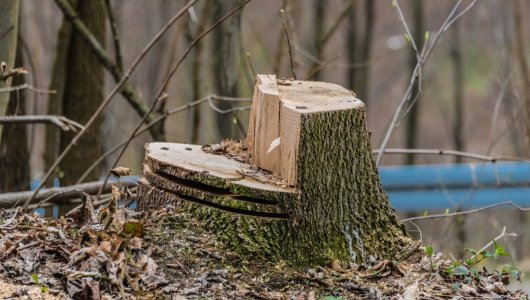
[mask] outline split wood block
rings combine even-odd
[[[396,216],[380,183],[375,164],[373,160],[368,132],[366,128],[366,112],[364,104],[350,91],[331,83],[288,80],[279,80],[269,75],[259,75],[255,88],[247,140],[251,163],[244,163],[224,155],[204,152],[200,146],[169,143],[152,143],[147,145],[142,177],[139,188],[139,209],[159,208],[167,204],[180,206],[197,216],[224,242],[242,252],[286,260],[295,264],[320,264],[335,260],[362,263],[379,258],[395,258],[410,242]],[[290,185],[281,184],[286,180]]]
[[[260,168],[270,171],[275,175],[284,179],[291,185],[296,186],[298,181],[301,162],[299,152],[312,151],[304,148],[313,145],[309,143],[301,144],[300,136],[306,133],[306,126],[320,115],[332,120],[344,111],[363,108],[364,104],[356,97],[355,93],[338,85],[323,82],[288,80],[282,79],[278,81],[274,75],[258,75],[253,100],[247,136],[247,143],[253,162]],[[333,127],[339,130],[343,129],[339,123]]]

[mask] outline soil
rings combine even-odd
[[[250,299],[451,299],[488,298],[499,299],[529,299],[522,291],[511,291],[505,286],[514,276],[505,272],[482,269],[465,274],[455,272],[451,277],[446,272],[453,263],[439,254],[428,257],[423,247],[417,242],[412,255],[401,261],[382,260],[366,266],[348,265],[332,262],[328,265],[308,268],[298,268],[281,261],[271,261],[255,253],[237,253],[227,248],[202,227],[201,223],[190,214],[171,207],[152,212],[138,212],[125,208],[116,209],[112,206],[95,210],[88,203],[74,215],[55,220],[15,211],[3,212],[0,219],[0,298],[5,299]]]

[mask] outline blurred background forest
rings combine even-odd
[[[430,42],[456,4],[460,3],[459,11],[470,8],[443,33],[421,71],[421,95],[416,84],[412,92],[413,107],[406,110],[388,143],[388,148],[425,149],[450,149],[495,156],[530,157],[530,70],[528,66],[530,22],[530,2],[522,0],[501,1],[409,0],[398,1],[405,22],[400,17],[396,7],[388,0],[253,0],[195,44],[194,39],[242,2],[237,0],[207,1],[195,2],[147,54],[130,78],[126,88],[122,89],[54,172],[61,185],[75,184],[84,175],[83,181],[96,181],[111,169],[120,151],[108,155],[92,170],[88,170],[98,158],[129,137],[162,89],[168,96],[157,103],[146,123],[182,107],[132,141],[117,164],[133,168],[133,174],[139,174],[146,141],[163,140],[183,143],[210,144],[226,138],[243,139],[246,133],[250,103],[256,74],[276,74],[281,77],[332,82],[351,89],[366,103],[373,149],[379,148],[398,105],[407,89],[417,58],[403,24],[407,23],[418,49]],[[15,91],[0,93],[6,115],[60,115],[84,125],[142,50],[170,19],[190,1],[182,0],[46,0],[3,0],[0,5],[0,59],[6,61],[8,68],[24,67],[29,74],[14,77],[0,87],[28,85]],[[42,178],[62,150],[70,143],[74,133],[49,125],[34,124],[30,125],[5,125],[2,132],[0,162],[2,192],[28,190],[30,181]],[[461,255],[464,246],[478,248],[507,226],[520,234],[520,238],[508,247],[521,265],[529,254],[526,213],[503,210],[470,216],[465,222],[468,238],[463,246],[452,242],[461,230],[463,221],[445,220],[422,224],[423,238],[437,247]],[[392,155],[386,154],[381,165],[461,163],[473,161],[462,157],[422,155]],[[89,30],[102,51],[98,58],[93,49],[64,16],[69,7],[74,11]],[[169,77],[172,68],[190,45],[194,46],[173,77]],[[202,104],[185,107],[199,98]],[[483,230],[486,219],[492,230]],[[103,64],[102,56],[111,59]],[[171,78],[164,88],[165,78]]]

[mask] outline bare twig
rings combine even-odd
[[[54,195],[54,198],[46,200],[61,201],[77,197],[71,194],[72,191],[77,190],[81,190],[89,194],[96,194],[102,184],[101,180],[95,182],[90,182],[69,186],[54,188],[43,189],[39,195],[35,199],[35,201],[40,201]],[[4,193],[0,194],[0,207],[7,207],[16,206],[20,202],[28,199],[33,193],[33,191],[24,191],[22,192],[18,192]],[[121,182],[121,184],[132,188],[137,183],[129,182]],[[106,193],[111,191],[112,182],[106,185],[104,190]]]
[[[491,162],[504,161],[530,161],[530,158],[517,157],[505,156],[490,156],[467,152],[453,150],[433,149],[406,149],[394,148],[384,149],[384,153],[391,154],[411,154],[434,155],[444,155],[460,157],[474,159],[478,160]],[[381,153],[381,149],[376,149],[372,151],[375,155]]]
[[[16,91],[23,90],[28,90],[35,93],[40,94],[54,94],[57,92],[54,90],[42,89],[33,87],[33,86],[26,84],[21,84],[23,85],[19,85],[5,88],[0,88],[0,93]]]
[[[155,36],[146,46],[139,55],[133,62],[123,77],[115,86],[100,105],[85,125],[85,128],[76,135],[55,161],[43,177],[39,185],[31,196],[26,201],[23,208],[26,209],[30,202],[34,200],[43,186],[49,179],[59,164],[64,159],[66,155],[78,141],[81,137],[97,118],[103,110],[110,102],[115,94],[120,90],[134,71],[142,59],[146,56],[149,51],[163,35],[180,17],[186,13],[188,8],[192,6],[192,5],[199,0],[191,0],[188,4],[183,7]]]
[[[156,96],[155,101],[153,101],[148,111],[137,125],[129,137],[115,161],[112,165],[111,169],[116,167],[119,160],[138,131],[147,118],[154,109],[157,103],[162,99],[166,89],[171,79],[178,69],[182,63],[191,51],[206,35],[216,28],[226,20],[241,9],[252,0],[245,0],[238,5],[232,10],[204,31],[197,36],[190,44],[184,53],[173,68],[162,85]],[[108,173],[104,181],[106,183],[111,173]],[[102,188],[98,193],[97,199],[99,199],[102,192]]]
[[[133,139],[139,136],[148,130],[150,126],[153,126],[159,122],[172,115],[181,112],[185,111],[193,107],[201,104],[206,102],[210,99],[225,101],[246,102],[252,101],[248,98],[226,97],[211,94],[207,96],[202,98],[178,107],[168,111],[163,115],[159,116],[151,122],[134,134]],[[96,167],[106,158],[114,153],[124,146],[127,143],[128,139],[125,139],[110,149],[101,156],[90,166],[87,169],[81,176],[78,180],[77,184],[81,183],[90,173]]]
[[[117,24],[115,17],[114,12],[111,5],[110,0],[105,0],[106,9],[108,18],[109,19],[110,27],[114,44],[115,59],[116,65],[120,71],[123,71],[123,63],[122,59],[120,42],[118,33]]]
[[[483,247],[472,256],[469,258],[472,260],[476,258],[478,254],[482,253],[484,251],[492,245],[494,245],[492,244],[505,236],[517,236],[517,234],[513,233],[506,233],[506,226],[504,226],[502,232],[495,238]]]
[[[3,71],[4,70],[0,71],[0,81],[5,81],[10,78],[19,75],[24,75],[28,73],[24,68],[13,68],[15,69],[6,70],[5,72]]]
[[[91,48],[96,57],[101,63],[113,76],[119,87],[119,91],[134,109],[139,116],[144,116],[147,111],[146,105],[139,95],[135,88],[128,79],[131,74],[122,74],[117,65],[107,55],[105,50],[91,32],[77,15],[75,11],[66,0],[55,0],[56,3],[61,9],[66,18],[72,23],[73,27],[87,43]],[[188,8],[194,4],[199,0],[191,0],[173,17],[155,37],[151,42],[155,42],[166,32],[168,28],[172,26],[176,20],[186,13]],[[156,130],[150,130],[154,138],[161,138],[160,133]],[[151,121],[152,116],[149,114],[146,120],[147,122]],[[145,54],[141,54],[142,58]]]
[[[457,11],[464,0],[459,0],[455,5],[427,48],[424,47],[421,54],[418,57],[418,61],[415,68],[406,91],[398,106],[380,147],[383,151],[379,152],[376,161],[377,166],[379,166],[388,143],[398,121],[404,106],[407,104],[411,97],[413,91],[413,87],[418,79],[421,85],[421,70],[423,66],[432,53],[435,46],[443,33],[449,28],[452,23],[462,16],[473,7],[477,0],[474,0],[465,8],[461,12],[457,14]],[[408,27],[406,27],[406,31],[408,31]],[[421,87],[418,91],[421,92]]]
[[[297,78],[295,71],[294,59],[293,56],[291,43],[290,38],[288,31],[287,24],[285,20],[285,13],[284,9],[280,9],[280,13],[282,21],[283,30],[287,41],[288,47],[288,51],[290,60],[290,64],[292,73],[294,79],[298,79]]]
[[[321,42],[323,46],[321,47],[325,47],[325,46],[329,40],[334,34],[337,30],[340,25],[348,15],[355,1],[350,1],[346,7],[335,19],[335,21],[328,31],[325,33],[321,41]]]
[[[14,29],[14,25],[11,25],[11,26],[6,29],[6,30],[1,33],[0,34],[0,40],[2,40],[10,31]]]
[[[77,129],[83,129],[82,125],[78,123],[63,116],[43,115],[18,115],[14,116],[0,116],[0,124],[15,123],[20,123],[24,124],[33,123],[49,123],[54,125],[60,128],[65,131],[74,130],[72,131],[77,131]]]
[[[486,206],[479,208],[470,210],[454,212],[455,213],[450,213],[434,214],[430,215],[407,218],[400,220],[402,222],[408,222],[420,220],[433,219],[452,217],[463,215],[467,215],[477,213],[486,210],[503,206],[511,206],[515,208],[520,211],[530,211],[530,208],[522,207],[516,204],[512,201],[503,202]]]

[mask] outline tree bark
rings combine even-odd
[[[103,100],[104,77],[103,68],[90,48],[78,33],[74,32],[71,36],[70,44],[67,52],[64,88],[62,106],[63,114],[67,117],[84,125]],[[91,130],[86,133],[77,144],[75,151],[70,151],[59,168],[64,172],[64,176],[61,180],[61,184],[66,185],[74,184],[78,176],[84,172],[89,165],[101,155],[102,151],[100,128],[103,120],[101,116],[95,123]],[[105,6],[102,0],[79,1],[77,10],[80,18],[101,44],[105,45],[105,27],[106,23]],[[68,146],[75,134],[62,131],[60,143],[61,150]],[[90,181],[99,179],[100,173],[100,168],[96,168],[86,179]]]
[[[464,114],[464,104],[463,100],[464,92],[464,66],[462,61],[460,27],[459,21],[457,21],[452,25],[451,48],[450,53],[453,66],[453,84],[454,88],[453,93],[453,97],[455,113],[455,120],[453,128],[453,137],[456,151],[464,151],[464,124],[463,120]],[[456,157],[454,162],[459,163],[461,162],[461,157]]]
[[[0,2],[0,61],[4,61],[9,69],[14,67],[16,57],[17,41],[19,28],[18,24],[20,1],[18,0],[4,0]],[[10,95],[7,93],[0,93],[0,115],[5,115],[8,109]],[[8,82],[0,81],[0,88],[9,87]],[[3,126],[0,126],[0,139],[2,135]]]
[[[276,81],[275,77],[260,75],[256,87],[247,140],[248,152],[239,144],[224,145],[224,155],[216,155],[195,145],[152,143],[147,146],[143,177],[139,189],[139,208],[144,209],[157,208],[169,203],[190,211],[198,217],[227,244],[246,253],[287,260],[296,264],[321,264],[335,260],[362,263],[374,258],[396,258],[410,242],[397,218],[379,181],[376,167],[372,157],[369,135],[366,129],[366,110],[364,104],[353,96],[352,92],[336,85],[318,82],[296,81]],[[243,162],[249,153],[253,165]]]
[[[419,105],[421,95],[419,89],[419,82],[416,80],[413,87],[413,91],[411,97],[414,106],[411,108],[406,125],[406,148],[411,149],[417,148],[418,124],[420,106]],[[418,48],[418,51],[421,51],[421,47],[423,47],[424,39],[423,5],[422,0],[412,0],[413,10],[413,38]],[[411,46],[410,59],[410,67],[411,73],[413,72],[417,63],[417,53]],[[410,154],[406,156],[406,164],[414,164],[416,155]]]
[[[30,176],[29,153],[28,149],[27,126],[20,124],[8,124],[3,126],[0,150],[0,170],[5,171],[0,181],[0,192],[14,191],[29,190]],[[9,92],[9,102],[6,113],[8,115],[23,115],[25,112],[25,90]],[[15,66],[23,66],[22,48],[17,46],[16,51]],[[25,83],[24,77],[20,76],[14,76],[12,83],[14,85],[20,85]]]
[[[48,115],[63,115],[63,100],[66,77],[66,69],[67,65],[66,61],[68,56],[72,32],[72,27],[70,22],[65,18],[58,33],[57,44],[55,51],[55,57],[52,72],[50,86],[50,90],[55,90],[56,94],[49,94],[48,101]],[[44,153],[45,170],[47,170],[52,166],[59,154],[61,133],[60,131],[49,127],[46,130],[46,150]],[[73,7],[77,7],[77,0],[69,0]],[[47,186],[51,186],[54,179],[51,179],[47,184]]]
[[[364,0],[364,9],[362,15],[358,4],[353,4],[348,17],[349,21],[348,43],[347,44],[348,62],[350,66],[348,73],[349,85],[356,95],[368,105],[369,74],[370,68],[369,62],[371,57],[371,51],[374,32],[375,4],[376,0]],[[359,34],[362,25],[363,29],[362,34]],[[358,20],[364,20],[362,23]],[[361,42],[357,41],[362,38]]]

